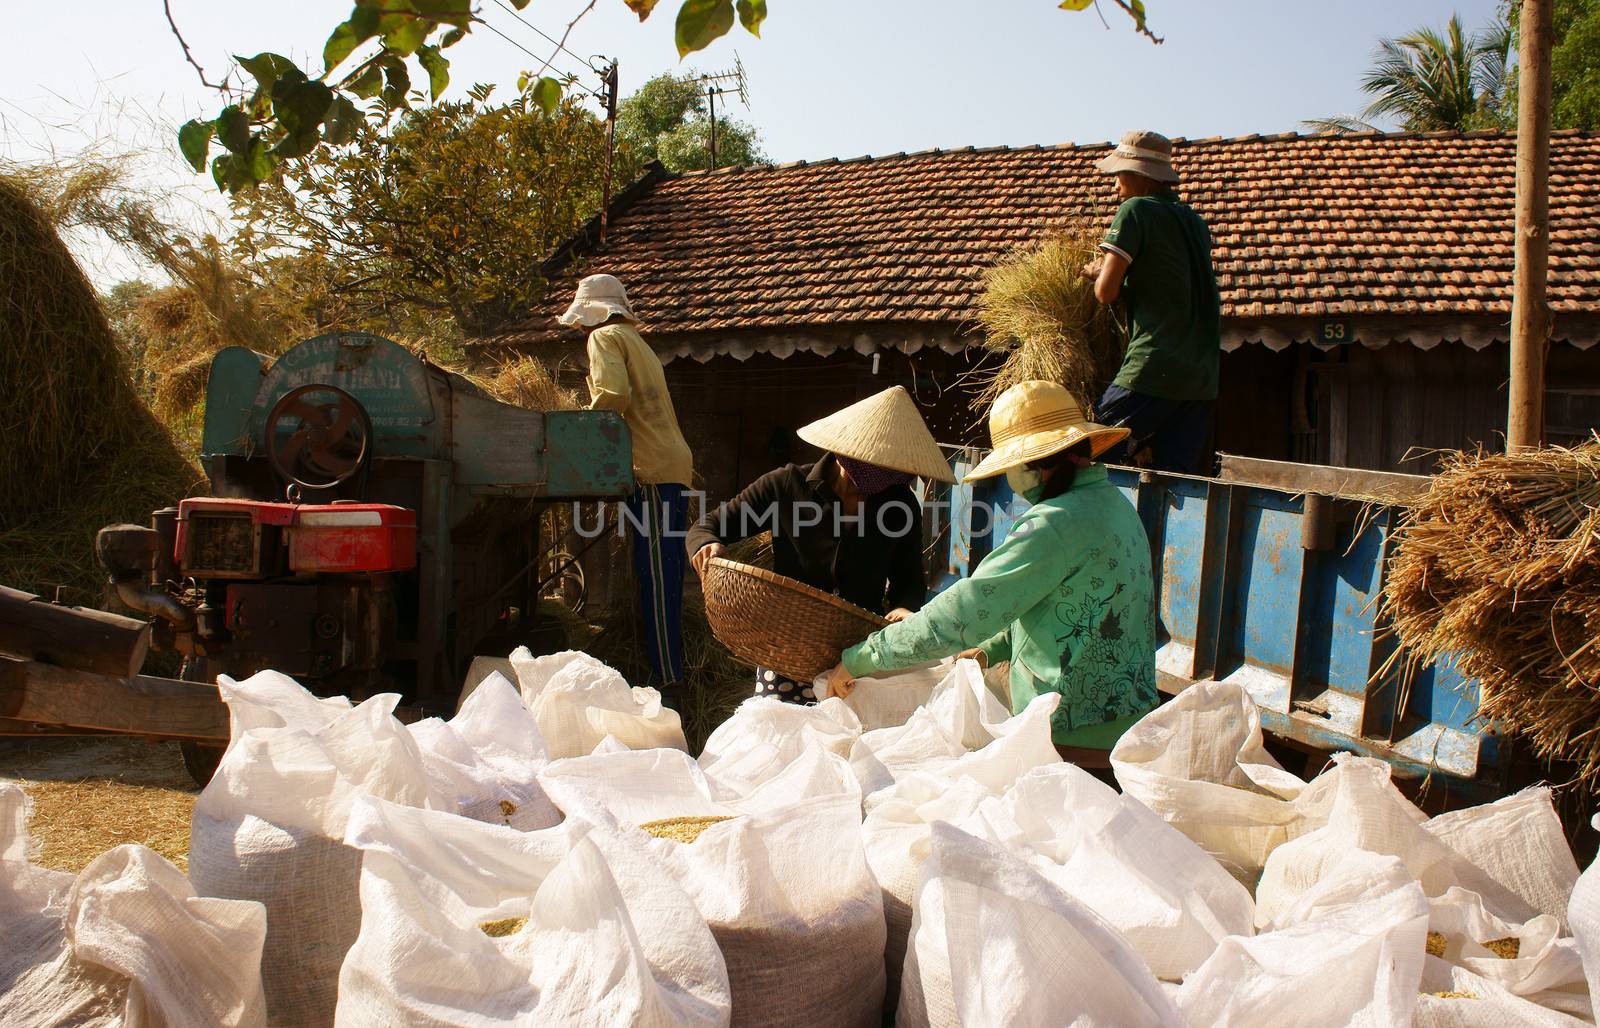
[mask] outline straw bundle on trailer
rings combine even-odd
[[[1414,501],[1403,516],[1385,585],[1384,612],[1400,640],[1423,662],[1455,657],[1458,669],[1482,683],[1479,716],[1527,739],[1540,757],[1574,762],[1585,784],[1600,785],[1600,441],[1599,437],[1572,449],[1556,447],[1513,454],[1456,454],[1446,457],[1428,492]]]
[[[184,496],[200,477],[134,391],[122,354],[95,293],[52,226],[18,181],[0,174],[0,395],[7,398],[0,411],[0,582],[48,595],[57,584],[75,588],[74,601],[95,600],[99,578],[92,550],[95,531],[104,524],[120,521],[145,522],[151,510]]]
[[[1031,246],[1017,249],[986,272],[976,321],[985,333],[985,346],[1002,359],[975,376],[974,412],[984,416],[1001,392],[1020,381],[1041,379],[1065,385],[1085,411],[1092,411],[1104,388],[1117,373],[1126,341],[1111,309],[1095,300],[1092,280],[1083,273],[1084,266],[1098,257],[1099,232],[1087,223],[1079,223],[1056,233]]]

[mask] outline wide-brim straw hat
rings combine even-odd
[[[901,386],[894,386],[798,429],[796,434],[807,443],[834,454],[927,479],[954,482],[952,470],[907,390]]]
[[[1172,143],[1165,135],[1145,130],[1135,130],[1124,134],[1113,152],[1097,163],[1097,169],[1105,174],[1126,171],[1138,173],[1158,182],[1177,184],[1179,177],[1171,162]]]
[[[563,326],[588,328],[601,324],[614,316],[621,316],[632,322],[634,316],[626,290],[620,280],[608,274],[598,274],[585,277],[579,282],[574,298],[567,310],[558,320]]]
[[[993,451],[964,476],[964,482],[992,477],[1060,452],[1086,439],[1091,440],[1090,455],[1096,458],[1131,434],[1128,428],[1102,426],[1089,421],[1066,388],[1054,382],[1033,379],[1008,388],[995,402],[990,412],[989,425]]]

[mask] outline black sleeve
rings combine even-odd
[[[902,607],[915,612],[921,608],[927,596],[926,572],[923,561],[923,529],[920,505],[913,498],[910,505],[913,512],[912,524],[909,531],[893,542],[887,586],[887,600],[889,609]]]
[[[791,481],[796,469],[791,465],[771,471],[760,477],[734,497],[706,513],[687,533],[686,549],[691,556],[705,546],[716,543],[730,544],[771,529],[773,524],[772,515],[779,511],[779,505],[792,492]]]

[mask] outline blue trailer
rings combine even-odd
[[[1231,457],[1223,457],[1218,478],[1194,477],[1112,467],[1111,478],[1138,510],[1151,542],[1160,625],[1157,667],[1161,689],[1173,694],[1200,680],[1236,682],[1253,697],[1268,734],[1311,752],[1347,751],[1386,760],[1402,778],[1444,777],[1452,792],[1494,794],[1506,787],[1506,753],[1492,727],[1475,722],[1479,685],[1448,666],[1412,669],[1378,625],[1378,601],[1398,513],[1397,502],[1428,487],[1424,477]],[[950,487],[945,575],[936,591],[965,576],[1008,532],[1018,503],[1002,478]],[[962,454],[952,462],[958,476],[975,462],[976,454]]]

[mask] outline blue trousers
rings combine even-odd
[[[1094,420],[1101,425],[1130,428],[1131,433],[1127,439],[1103,455],[1101,459],[1114,463],[1133,463],[1133,458],[1146,449],[1150,453],[1149,466],[1154,469],[1184,474],[1206,474],[1210,471],[1202,463],[1211,426],[1213,402],[1169,400],[1131,391],[1112,383],[1102,396]]]
[[[679,484],[640,484],[626,505],[630,515],[625,521],[632,536],[632,560],[635,574],[643,640],[655,678],[654,686],[681,684],[684,676],[682,630],[683,582],[687,556],[684,538],[687,528],[686,486]]]

